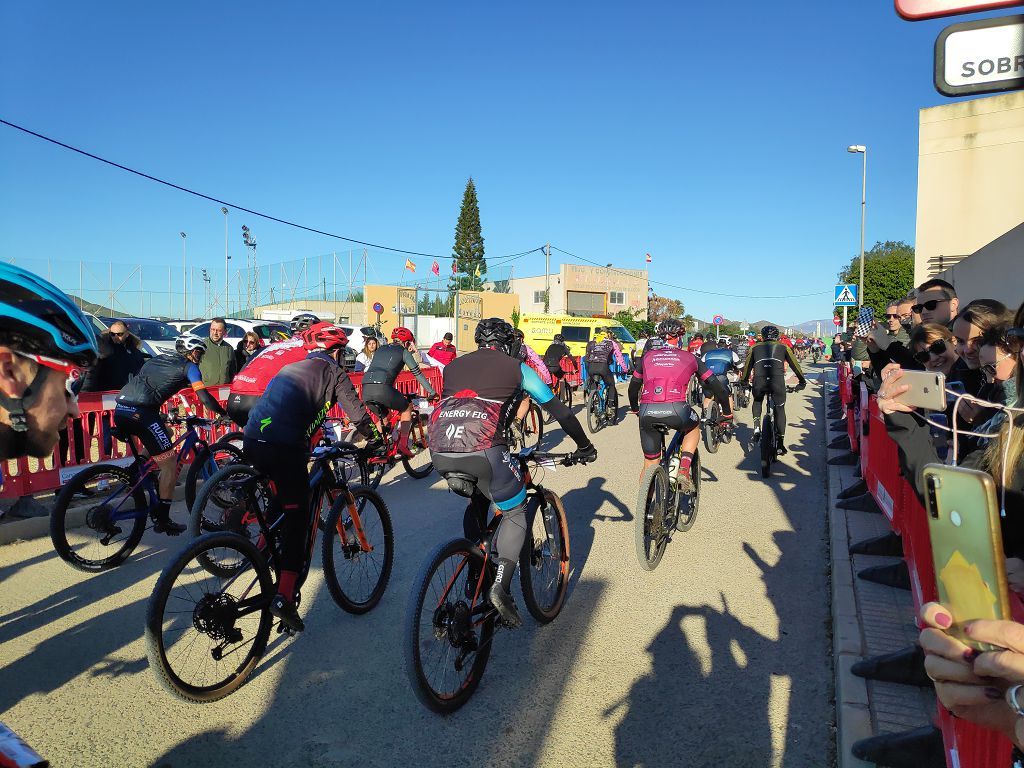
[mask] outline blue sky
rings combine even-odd
[[[652,252],[651,278],[691,288],[739,294],[820,296],[774,300],[728,298],[657,286],[696,314],[795,322],[828,316],[836,271],[859,248],[860,159],[844,151],[851,142],[869,145],[867,241],[915,238],[918,108],[946,102],[932,87],[932,43],[949,20],[911,23],[898,19],[891,3],[631,3],[406,4],[4,3],[0,12],[0,118],[225,200],[351,237],[418,251],[448,254],[465,179],[476,179],[488,258],[551,244],[601,263],[642,269],[644,252]],[[189,262],[211,268],[223,265],[224,222],[220,206],[153,184],[0,126],[0,256],[34,264],[49,257],[65,277],[78,261],[180,266],[182,230],[188,232]],[[233,213],[230,247],[241,256],[239,225],[246,222],[257,233],[261,261],[276,262],[348,249],[346,243]],[[382,279],[398,279],[405,256],[374,254],[373,268]],[[533,254],[514,262],[517,275],[543,273],[543,256]],[[421,275],[430,260],[416,259]]]

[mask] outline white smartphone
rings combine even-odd
[[[945,382],[945,375],[940,372],[904,370],[898,385],[906,385],[910,387],[908,391],[894,397],[894,399],[910,406],[927,410],[944,411],[946,407]]]

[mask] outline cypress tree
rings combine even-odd
[[[470,176],[467,182],[455,231],[455,240],[453,249],[458,275],[453,275],[450,281],[451,287],[466,290],[480,290],[486,278],[487,266],[484,256],[484,239],[482,235],[477,194],[473,180]]]

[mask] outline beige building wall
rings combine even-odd
[[[943,105],[921,110],[919,128],[919,168],[915,271],[915,285],[926,279],[934,259],[964,257],[975,253],[1021,224],[1024,216],[1024,91]],[[958,267],[958,276],[963,277],[966,270]],[[994,290],[997,275],[992,275]]]
[[[614,314],[625,309],[639,310],[641,320],[646,318],[648,287],[648,274],[646,270],[624,270],[617,267],[610,269],[602,267],[562,264],[558,273],[550,274],[551,298],[549,311],[553,314],[565,313],[569,305],[568,294],[572,292],[603,294],[603,311]],[[516,278],[512,281],[512,291],[518,297],[523,313],[544,312],[542,292],[545,288],[545,275]]]
[[[954,285],[962,305],[971,300],[981,298],[991,298],[1002,302],[1015,311],[1024,300],[1024,222],[976,252],[967,259],[937,275]]]

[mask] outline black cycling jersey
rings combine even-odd
[[[370,419],[348,376],[334,358],[323,352],[313,352],[303,360],[286,366],[270,381],[263,395],[250,412],[244,431],[245,438],[299,447],[307,451],[311,437],[322,424],[332,406],[337,402],[362,434],[371,436]]]
[[[555,372],[561,370],[560,362],[565,356],[572,357],[571,352],[566,344],[558,342],[553,342],[546,350],[543,355],[544,362],[549,371]]]
[[[363,375],[363,384],[380,384],[392,386],[404,367],[408,368],[414,375],[427,392],[429,398],[435,397],[435,392],[430,383],[422,373],[413,355],[401,344],[397,342],[380,346],[374,354],[370,366]]]
[[[784,377],[784,366],[788,363],[801,382],[805,383],[804,375],[791,349],[787,345],[777,342],[760,342],[751,347],[740,376],[740,381],[747,381],[752,369],[755,382],[761,382],[771,378]]]
[[[205,388],[198,366],[177,353],[168,353],[159,355],[148,360],[137,374],[130,378],[128,382],[120,391],[117,398],[117,403],[125,405],[157,409],[182,389],[193,389],[204,406],[223,416],[224,410]]]
[[[589,368],[595,365],[610,365],[616,346],[616,342],[608,337],[599,342],[592,341],[588,343],[586,350],[585,359]]]

